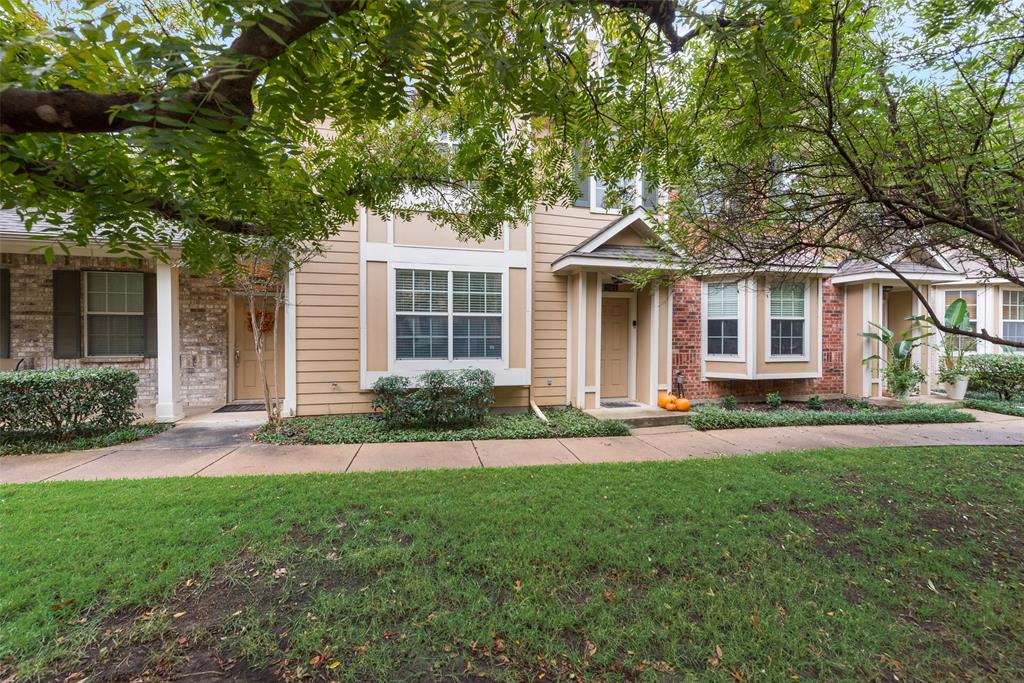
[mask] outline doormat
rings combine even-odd
[[[607,402],[602,402],[601,405],[602,408],[624,408],[641,407],[638,403],[627,401],[611,401]]]
[[[260,411],[264,410],[264,405],[261,403],[231,403],[233,404],[228,404],[212,412],[216,413],[249,412],[256,411]]]

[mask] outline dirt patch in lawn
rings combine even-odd
[[[816,549],[824,555],[833,560],[846,556],[859,561],[865,559],[865,554],[856,541],[850,539],[851,535],[856,529],[855,525],[839,516],[836,508],[829,506],[816,509],[794,506],[788,507],[787,512],[811,526],[814,532],[813,543]]]
[[[246,550],[207,579],[189,578],[168,599],[156,607],[122,609],[99,623],[98,637],[72,669],[65,670],[55,679],[69,683],[87,678],[91,681],[227,680],[262,681],[288,680],[292,663],[272,656],[288,649],[288,631],[269,626],[262,631],[277,633],[277,643],[265,649],[269,661],[250,661],[233,644],[233,636],[250,625],[272,619],[275,624],[286,624],[310,604],[318,593],[363,585],[363,577],[351,576],[339,567],[332,567],[338,551],[313,548],[316,538],[298,525],[290,530],[285,540],[294,551],[281,566],[270,565]]]

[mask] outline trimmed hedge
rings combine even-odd
[[[497,414],[489,415],[478,425],[456,429],[433,429],[418,427],[390,427],[381,415],[343,415],[289,418],[283,421],[277,431],[269,423],[253,434],[256,441],[281,444],[340,444],[430,441],[449,441],[570,437],[623,436],[630,434],[628,426],[620,421],[596,419],[574,408],[567,407],[545,411],[550,423],[546,424],[531,413]]]
[[[968,414],[944,407],[924,406],[913,406],[900,409],[883,411],[867,409],[853,412],[798,410],[785,409],[770,412],[758,411],[731,411],[712,406],[704,406],[692,414],[688,424],[695,429],[703,431],[720,429],[828,425],[852,425],[856,424],[875,425],[913,423],[950,423],[975,422],[974,418]]]
[[[39,370],[0,372],[0,432],[14,434],[58,435],[65,438],[76,435],[111,431],[128,427],[139,417],[136,407],[138,376],[130,370],[114,368]]]
[[[970,379],[970,389],[998,393],[1003,400],[1009,399],[1019,394],[1024,394],[1024,354],[1018,353],[1001,353],[999,354],[985,354],[969,355],[964,358],[963,363],[964,371]]]
[[[448,429],[481,423],[488,413],[494,401],[493,392],[494,376],[491,371],[480,369],[465,369],[452,371],[437,370],[425,372],[417,378],[418,387],[410,392],[410,381],[403,376],[388,376],[380,378],[372,387],[376,395],[371,406],[379,412],[389,426],[444,428]]]
[[[963,399],[963,407],[984,411],[1009,415],[1013,416],[1024,417],[1024,403],[1016,403],[1008,401],[984,400],[980,399]]]

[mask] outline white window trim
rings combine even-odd
[[[764,329],[765,337],[765,363],[798,362],[806,362],[810,360],[810,316],[811,306],[810,297],[811,283],[807,281],[800,281],[804,290],[804,313],[803,317],[785,316],[774,317],[771,312],[771,294],[774,286],[781,283],[765,282],[765,325]],[[775,320],[803,320],[803,354],[781,355],[771,354],[771,322]],[[818,311],[819,321],[822,313]]]
[[[405,263],[389,262],[388,267],[388,356],[391,373],[367,373],[376,375],[397,374],[416,374],[431,370],[441,369],[446,370],[476,368],[488,369],[496,373],[508,369],[508,344],[509,340],[508,307],[508,268],[461,266],[441,267],[419,263]],[[446,314],[448,318],[448,359],[401,359],[397,358],[396,317],[399,313],[396,309],[396,270],[445,270],[448,274],[448,310]],[[454,315],[461,315],[453,312],[452,272],[469,272],[500,273],[502,285],[501,301],[502,311],[500,315],[502,323],[502,350],[500,358],[479,358],[453,359],[453,340],[452,329]],[[407,313],[411,315],[443,315],[440,313]],[[497,314],[486,314],[486,317],[498,317]]]
[[[93,354],[89,348],[89,319],[91,315],[127,316],[145,318],[145,274],[133,271],[122,271],[95,269],[81,271],[82,282],[81,287],[84,313],[82,323],[84,336],[82,340],[85,358],[109,359],[124,358],[142,358],[145,354],[145,350],[141,353]],[[96,311],[90,311],[89,306],[89,273],[108,273],[136,275],[143,279],[143,307],[141,313]],[[145,333],[142,341],[145,347]]]
[[[589,193],[588,208],[591,213],[610,215],[622,215],[623,211],[618,208],[608,208],[595,206],[595,202],[597,183],[595,175],[592,174],[586,177],[589,184]],[[638,171],[633,178],[634,195],[633,200],[633,209],[641,208],[643,199],[642,194],[643,174]]]
[[[716,281],[712,282],[701,282],[701,325],[702,353],[704,359],[714,361],[745,362],[746,336],[746,314],[743,293],[743,281],[736,282],[737,294],[737,314],[736,318],[738,331],[737,354],[711,354],[708,350],[708,336],[707,332],[708,314],[708,285],[713,284],[730,284],[730,281]],[[729,318],[713,318],[717,319],[731,319]]]
[[[1008,318],[1004,316],[1005,300],[1005,295],[1012,293],[1018,293],[1024,301],[1024,289],[1018,288],[1001,288],[998,303],[998,309],[1000,324],[1000,336],[1008,340],[1005,325],[1007,322],[1016,323],[1024,323],[1024,318]],[[1008,353],[1024,353],[1024,349],[1013,347],[1004,348],[1000,345],[1000,351]]]
[[[941,290],[940,300],[941,302],[940,316],[945,311],[949,304],[947,301],[947,294],[954,292],[958,293],[958,298],[962,298],[963,292],[974,292],[975,296],[975,318],[968,318],[968,321],[974,323],[973,330],[979,330],[982,323],[981,316],[984,305],[984,291],[986,290],[970,287],[959,287],[957,288],[946,288]],[[975,338],[973,348],[969,349],[963,351],[963,355],[971,355],[983,353],[982,346],[983,340]],[[943,335],[940,332],[940,340]]]

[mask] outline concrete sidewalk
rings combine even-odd
[[[249,416],[230,421],[219,419],[215,429],[192,421],[154,438],[105,449],[46,455],[11,456],[0,459],[0,483],[189,476],[271,475],[296,473],[523,466],[527,465],[674,460],[809,449],[847,447],[970,445],[1024,445],[1024,418],[967,410],[979,421],[974,423],[876,426],[790,427],[699,432],[683,425],[633,429],[633,436],[624,437],[296,446],[276,446],[251,442],[246,435],[260,423]]]

